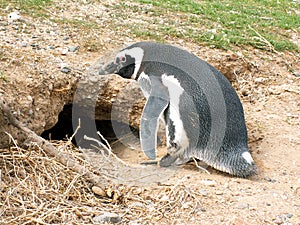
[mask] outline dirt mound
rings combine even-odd
[[[104,180],[116,181],[106,185],[104,193],[95,192],[95,187],[84,178],[84,174],[75,172],[45,153],[41,146],[29,142],[23,147],[24,135],[21,131],[10,124],[0,109],[0,206],[1,224],[42,223],[102,223],[113,220],[131,224],[282,224],[299,224],[300,218],[300,110],[300,57],[298,53],[271,53],[250,48],[231,51],[211,49],[176,39],[168,39],[169,43],[184,47],[216,67],[229,78],[236,89],[243,103],[249,136],[249,144],[253,157],[259,168],[259,174],[249,180],[231,177],[208,167],[204,172],[193,162],[183,166],[163,171],[154,166],[143,167],[138,164],[146,159],[139,149],[136,136],[122,136],[132,144],[131,148],[116,140],[115,134],[111,134],[111,121],[120,122],[120,127],[127,123],[130,130],[137,130],[144,99],[135,97],[142,95],[134,81],[125,81],[117,76],[107,77],[88,76],[91,66],[109,49],[115,49],[132,40],[127,37],[117,38],[113,44],[109,30],[103,23],[100,30],[90,33],[45,19],[39,19],[23,16],[22,20],[7,24],[6,12],[1,11],[0,68],[0,96],[6,99],[15,117],[39,135],[49,136],[49,129],[57,125],[57,131],[52,130],[52,135],[73,124],[71,119],[74,103],[80,103],[83,98],[90,97],[92,103],[82,107],[82,113],[89,117],[91,105],[95,104],[95,117],[110,143],[114,153],[123,160],[119,167],[102,157],[101,152],[87,158],[81,149],[76,148],[65,137],[66,133],[71,137],[73,129],[61,135],[62,141],[56,141],[52,143],[59,151],[73,155],[77,163],[102,176]],[[56,16],[61,18],[66,13],[72,15],[91,6],[96,11],[102,9],[104,18],[108,12],[102,8],[87,4],[84,9],[68,10]],[[114,120],[111,120],[111,111],[114,104],[115,108]],[[58,4],[76,4],[71,2]],[[161,154],[165,149],[160,147]],[[99,42],[95,43],[95,35]]]

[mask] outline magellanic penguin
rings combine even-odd
[[[214,67],[185,50],[171,45],[151,42],[138,42],[127,47],[120,51],[111,62],[102,67],[100,75],[116,73],[125,78],[137,80],[140,87],[147,100],[143,110],[140,126],[140,137],[142,149],[149,159],[156,159],[157,130],[160,116],[164,118],[166,127],[167,153],[159,162],[160,166],[166,166],[182,164],[196,158],[217,169],[239,177],[246,177],[256,174],[257,168],[249,152],[247,131],[245,123],[243,108],[238,96],[228,80]]]

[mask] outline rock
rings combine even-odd
[[[201,189],[200,191],[199,189],[199,193],[204,196],[207,196],[207,192],[205,190]]]
[[[101,188],[96,186],[93,186],[92,189],[93,192],[98,195],[102,197],[105,197],[106,195],[105,191]]]
[[[163,195],[160,200],[160,201],[165,202],[169,201],[169,197],[167,195]]]
[[[223,192],[221,191],[216,191],[216,193],[214,194],[219,195],[223,195]]]
[[[70,53],[71,52],[75,52],[78,48],[78,46],[73,46],[69,48]]]
[[[61,51],[61,55],[67,55],[67,54],[69,50],[68,48],[63,48]]]
[[[300,77],[300,73],[294,72],[293,75],[297,77]]]
[[[121,217],[118,214],[114,213],[107,212],[101,215],[97,216],[96,215],[93,219],[93,221],[96,223],[119,223],[121,221]]]
[[[19,12],[17,11],[13,12],[8,14],[8,22],[11,23],[13,22],[21,19],[21,16]]]
[[[89,76],[89,80],[93,83],[97,83],[99,79],[98,80],[98,76]]]
[[[201,180],[201,183],[204,185],[213,187],[214,186],[217,184],[215,180],[210,180],[206,179],[208,180]]]
[[[274,179],[269,177],[265,177],[264,180],[272,183],[275,183],[277,181]]]
[[[30,46],[34,49],[38,49],[39,48],[39,44],[33,43],[35,44],[30,44]]]
[[[61,67],[61,72],[65,73],[69,73],[71,70],[67,67],[63,67],[62,69]]]
[[[23,41],[20,43],[21,48],[22,47],[27,47],[27,42]]]
[[[249,204],[247,203],[240,203],[242,204],[238,204],[237,207],[239,209],[244,209],[249,208]]]

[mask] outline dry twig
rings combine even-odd
[[[35,143],[43,149],[49,156],[54,157],[61,163],[66,166],[70,168],[74,171],[79,174],[81,174],[92,183],[95,185],[104,189],[105,187],[105,183],[107,183],[107,181],[105,181],[100,177],[91,172],[86,168],[77,163],[77,162],[74,158],[74,157],[69,154],[58,151],[50,142],[37,135],[37,134],[28,128],[14,117],[6,101],[2,98],[0,98],[0,107],[2,110],[4,114],[10,123],[17,128],[18,128],[23,131],[23,132],[26,136],[28,140]]]

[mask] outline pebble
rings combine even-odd
[[[16,12],[9,13],[7,19],[8,17],[8,22],[11,23],[20,19],[21,19],[21,16],[19,12],[18,11],[14,11]]]
[[[293,75],[297,77],[300,77],[300,73],[294,72]]]
[[[169,201],[169,197],[165,195],[163,195],[160,200],[160,201],[165,202]]]
[[[205,190],[201,189],[200,191],[199,189],[199,193],[204,196],[207,196],[207,192]]]
[[[96,215],[93,219],[93,221],[96,223],[119,223],[121,221],[121,217],[118,214],[114,213],[107,212],[101,215],[97,216]]]
[[[75,52],[78,48],[78,46],[73,46],[69,48],[70,53],[71,52]]]
[[[223,195],[223,192],[221,191],[216,191],[216,193],[214,194],[219,195]]]
[[[249,208],[249,204],[247,203],[240,203],[242,204],[238,204],[237,207],[239,209],[244,209]]]
[[[105,191],[101,188],[96,186],[93,186],[92,189],[93,192],[98,195],[102,197],[105,197],[106,195]]]
[[[53,46],[49,46],[47,47],[51,50],[54,50],[56,48]]]
[[[213,187],[214,186],[217,184],[215,180],[201,180],[201,183],[204,185]]]
[[[68,48],[63,48],[61,51],[61,55],[67,55],[67,54],[69,50]]]
[[[98,81],[98,77],[96,76],[90,76],[89,79],[92,83],[97,83]]]
[[[65,73],[69,73],[71,70],[67,67],[63,67],[62,69],[61,67],[61,72]]]
[[[39,44],[30,44],[30,46],[34,49],[35,49],[39,48]]]
[[[21,47],[27,47],[27,42],[23,41],[20,43]]]
[[[274,179],[269,177],[265,177],[264,180],[270,182],[275,183],[277,181]]]

